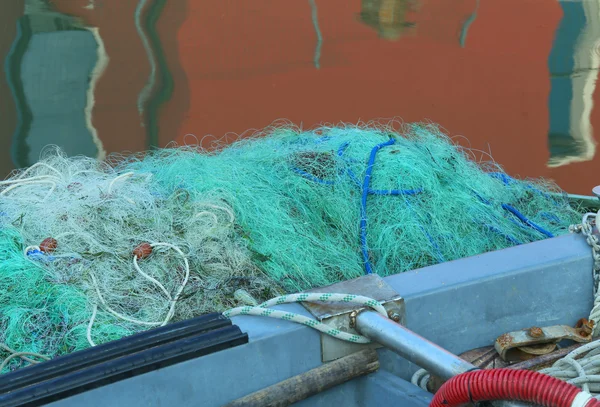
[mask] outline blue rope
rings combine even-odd
[[[515,208],[510,205],[506,204],[502,204],[502,208],[508,211],[517,217],[522,222],[541,233],[548,237],[554,237],[554,235],[550,232],[538,225],[533,222],[527,218]]]
[[[523,243],[521,242],[510,235],[507,234],[503,232],[499,229],[491,225],[485,224],[484,225],[485,227],[498,234],[502,236],[510,242],[514,244],[515,245],[520,245]]]
[[[334,181],[324,180],[321,179],[307,172],[297,168],[292,168],[293,171],[305,178],[317,183],[325,185],[334,185],[335,183]]]
[[[489,175],[500,180],[505,184],[503,185],[508,185],[509,183],[513,181],[513,179],[509,176],[506,174],[498,172],[491,172],[493,173],[489,173]]]
[[[47,254],[39,250],[35,249],[34,250],[30,250],[26,253],[28,257],[32,258],[34,260],[49,261],[53,261],[57,258],[55,257]]]
[[[352,169],[348,168],[346,171],[350,179],[361,188],[362,192],[361,201],[360,240],[361,248],[364,264],[365,274],[372,274],[373,270],[373,266],[369,258],[367,240],[367,225],[368,221],[366,208],[368,195],[391,196],[409,196],[418,194],[424,191],[422,188],[405,190],[401,189],[381,190],[374,190],[369,187],[372,173],[377,152],[382,148],[394,144],[396,139],[391,138],[387,141],[377,145],[371,150],[364,178],[362,183],[356,176]],[[291,168],[294,172],[311,181],[325,185],[334,185],[335,181],[324,180],[298,168]],[[438,260],[443,261],[440,249],[427,230],[420,226],[421,229],[436,250],[438,256]],[[337,148],[337,156],[343,158],[345,151],[349,145],[349,142],[344,142]],[[410,203],[406,203],[410,208]]]
[[[364,178],[362,187],[361,208],[360,233],[361,250],[362,252],[365,270],[365,274],[371,274],[373,271],[373,267],[370,261],[369,256],[367,242],[367,211],[366,213],[367,199],[370,189],[369,187],[375,159],[377,153],[381,148],[395,144],[395,138],[390,138],[389,140],[383,143],[376,145],[371,151]]]
[[[346,149],[349,145],[349,142],[343,142],[338,148],[337,153],[338,157],[342,157]]]
[[[489,174],[489,175],[502,181],[503,181],[504,185],[508,185],[512,182],[514,182],[514,179],[508,175],[503,173],[497,172],[492,172],[487,174]],[[528,185],[527,183],[526,188],[531,190],[539,194],[548,199],[552,199],[552,197],[548,194],[529,184]]]
[[[471,190],[482,203],[489,205],[491,205],[491,201],[488,201],[490,200],[484,198],[478,193],[475,190],[471,189]]]
[[[422,188],[411,190],[378,190],[368,189],[368,193],[372,195],[394,196],[403,195],[415,195],[420,193],[423,192],[423,191],[424,190]]]
[[[527,218],[515,208],[510,205],[506,204],[501,204],[502,208],[508,211],[514,215],[520,220],[528,226],[534,229],[548,237],[555,237],[552,233],[531,221]],[[500,234],[508,240],[513,243],[518,244],[523,244],[517,240],[494,227],[489,225],[484,225],[489,228],[495,232]],[[504,174],[500,173],[490,173],[490,175],[494,177],[502,180],[506,185],[513,180],[512,178]],[[484,204],[491,205],[490,201],[484,198],[479,194],[473,190],[472,191]],[[520,227],[524,227],[523,225],[518,223],[511,219],[510,219],[513,223]]]
[[[547,212],[540,212],[540,216],[550,221],[558,224],[562,224],[563,223],[561,219],[557,216],[554,214]]]

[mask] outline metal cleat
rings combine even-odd
[[[591,341],[594,322],[583,318],[577,322],[575,327],[560,325],[545,327],[533,327],[513,332],[506,333],[498,337],[495,342],[494,347],[502,359],[507,362],[513,362],[526,360],[538,356],[548,354],[557,349],[557,344],[563,340],[570,340],[581,343],[586,343]]]

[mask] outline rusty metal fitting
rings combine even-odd
[[[356,326],[356,318],[359,312],[355,310],[356,311],[352,311],[349,315],[350,322],[349,325],[351,328],[355,328]]]
[[[534,327],[536,326],[532,327],[528,330],[528,335],[533,338],[539,338],[544,336],[544,332],[543,331],[540,327]]]
[[[388,317],[393,321],[397,323],[400,323],[401,319],[401,315],[397,312],[393,311],[388,311]]]
[[[579,330],[580,335],[586,337],[591,335],[594,327],[594,322],[593,320],[589,320],[585,318],[582,318],[576,322],[575,328]]]

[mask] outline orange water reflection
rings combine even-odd
[[[96,27],[110,61],[95,85],[92,121],[105,152],[144,150],[151,145],[165,146],[173,140],[182,143],[192,140],[186,134],[193,134],[207,144],[229,132],[240,133],[251,128],[262,128],[282,117],[308,128],[323,122],[355,122],[381,118],[400,117],[406,121],[430,120],[441,124],[450,135],[466,137],[459,142],[489,153],[513,175],[552,178],[570,192],[587,194],[600,180],[597,176],[600,161],[595,152],[594,124],[599,122],[600,114],[594,104],[598,96],[595,87],[599,58],[594,44],[600,42],[600,0],[562,3],[531,0],[457,1],[433,0],[312,0],[292,1],[258,0],[239,2],[221,0],[164,2],[160,0],[52,0],[56,11],[80,17],[87,27]],[[14,118],[12,99],[0,80],[0,108]],[[0,127],[0,144],[8,146],[16,124],[4,119]],[[0,33],[0,55],[6,55],[13,40],[8,32]],[[22,13],[0,13],[3,26],[11,26]],[[3,166],[0,171],[7,172],[5,148],[1,148]]]

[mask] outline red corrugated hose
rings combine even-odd
[[[575,386],[550,376],[533,371],[508,369],[490,369],[463,373],[448,380],[438,391],[431,402],[430,407],[448,407],[459,406],[472,402],[501,400],[529,402],[546,407],[600,407],[600,402],[587,393]]]

